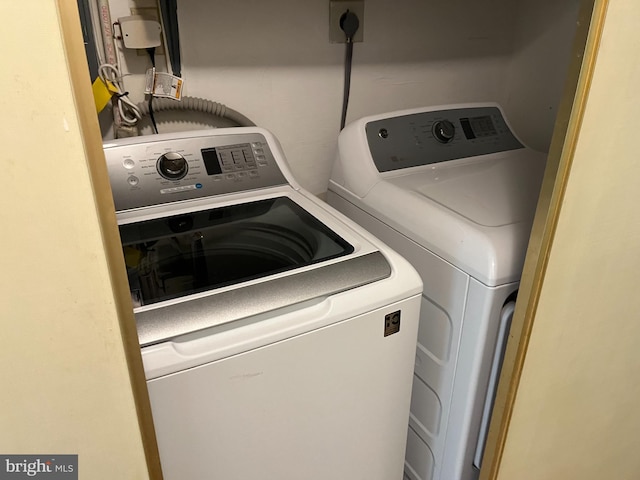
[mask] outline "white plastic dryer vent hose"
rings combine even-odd
[[[245,116],[238,112],[220,103],[196,97],[192,97],[184,96],[181,101],[177,101],[166,98],[154,98],[153,107],[154,112],[165,110],[189,110],[201,112],[228,119],[240,126],[256,126],[253,122]],[[138,105],[142,114],[146,116],[149,112],[148,102],[141,102]]]

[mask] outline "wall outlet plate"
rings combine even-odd
[[[159,22],[149,19],[139,15],[133,15],[131,16],[118,18],[122,35],[123,42],[125,47],[131,49],[142,49],[159,47],[162,44],[161,37],[162,30]]]
[[[330,43],[346,43],[346,37],[340,26],[340,17],[348,10],[356,14],[359,20],[359,27],[354,36],[353,42],[363,42],[364,20],[364,0],[330,0],[329,29],[329,37]]]
[[[140,15],[148,19],[156,21],[162,25],[158,8],[156,5],[152,7],[134,7],[130,8],[131,15]],[[166,41],[164,35],[164,30],[162,33],[162,45],[156,48],[155,55],[157,57],[161,55],[165,55],[165,51],[164,46]],[[140,56],[149,57],[146,51],[142,49],[137,50],[137,55]],[[141,2],[135,2],[138,3],[143,3]]]

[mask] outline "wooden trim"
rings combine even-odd
[[[573,55],[554,131],[542,188],[527,254],[517,302],[499,384],[479,480],[497,480],[513,411],[543,282],[565,192],[569,172],[571,168],[592,79],[609,0],[582,0],[573,47]]]
[[[153,480],[163,480],[148,394],[130,295],[116,219],[97,116],[95,109],[76,0],[55,0],[71,82],[71,87],[76,107],[93,189],[96,200],[97,215],[100,220],[105,251],[109,266],[110,278],[122,333],[122,339],[128,366],[132,392],[136,407],[149,476]]]

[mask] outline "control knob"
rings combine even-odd
[[[433,135],[438,142],[443,143],[448,143],[452,141],[454,137],[455,133],[455,127],[452,122],[446,120],[442,120],[434,123],[432,130]]]
[[[159,157],[156,166],[158,171],[161,176],[169,180],[179,180],[185,177],[188,171],[188,164],[185,158],[181,154],[173,152],[169,152]]]

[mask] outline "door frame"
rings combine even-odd
[[[609,0],[581,0],[571,59],[562,99],[559,107],[540,196],[538,203],[522,276],[519,293],[499,382],[479,480],[495,480],[498,476],[523,369],[545,274],[569,175],[572,165],[592,80]]]

